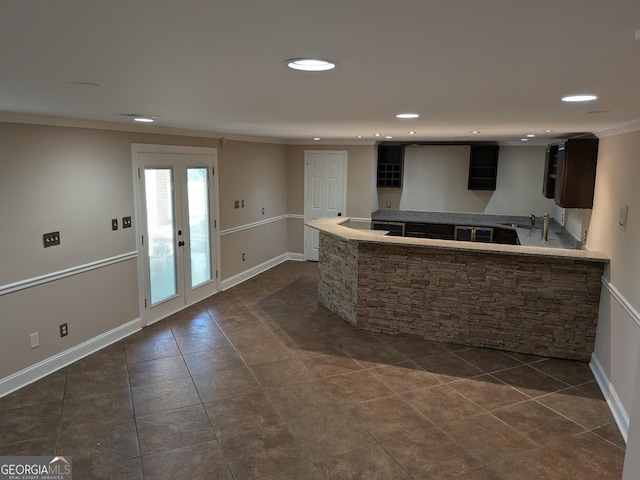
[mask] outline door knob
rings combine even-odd
[[[178,244],[179,248],[180,247],[185,245],[185,242],[183,241],[179,241]]]

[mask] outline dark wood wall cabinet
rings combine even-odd
[[[548,198],[553,198],[556,204],[564,208],[575,208],[588,209],[592,208],[595,183],[598,148],[598,138],[585,138],[583,139],[572,139],[556,144],[547,146],[545,162],[545,173],[543,181],[543,195]]]
[[[378,145],[377,187],[381,187],[402,188],[404,155],[404,145]]]
[[[468,190],[496,190],[497,170],[499,150],[499,146],[495,145],[471,145],[471,150],[469,167]]]

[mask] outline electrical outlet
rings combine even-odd
[[[239,207],[240,209],[240,201],[238,200],[237,199],[234,203],[234,208],[238,209]]]
[[[59,325],[60,335],[60,337],[64,337],[68,335],[68,324],[66,323]]]
[[[241,208],[244,208],[245,204],[245,201],[243,200],[241,200]]]
[[[132,226],[132,221],[131,216],[127,216],[122,218],[122,228],[131,228]]]
[[[39,333],[37,332],[30,334],[30,348],[33,349],[39,346]]]
[[[262,211],[262,215],[266,214],[265,213],[265,209],[263,206]]]
[[[49,233],[43,234],[43,244],[44,248],[50,247],[51,246],[60,245],[60,233],[58,232],[53,232]]]
[[[111,224],[112,231],[113,230],[118,230],[118,219],[112,219]]]
[[[391,208],[391,203],[392,202],[388,201],[386,203],[386,208]]]
[[[245,253],[242,253],[242,261],[245,261],[246,260],[246,256]]]

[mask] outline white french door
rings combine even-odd
[[[181,147],[167,147],[147,145],[134,145],[134,173],[136,184],[136,218],[141,298],[141,315],[146,325],[153,323],[219,291],[218,267],[219,261],[217,218],[217,182],[214,174],[217,164],[216,151],[212,149]]]
[[[305,170],[305,222],[322,217],[344,215],[346,207],[346,193],[347,151],[331,151],[309,150],[304,152]],[[318,261],[319,239],[319,232],[315,229],[305,226],[304,243],[305,260]]]

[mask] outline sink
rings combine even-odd
[[[531,229],[531,225],[529,224],[521,224],[506,222],[502,223],[499,224],[502,225],[514,228]]]

